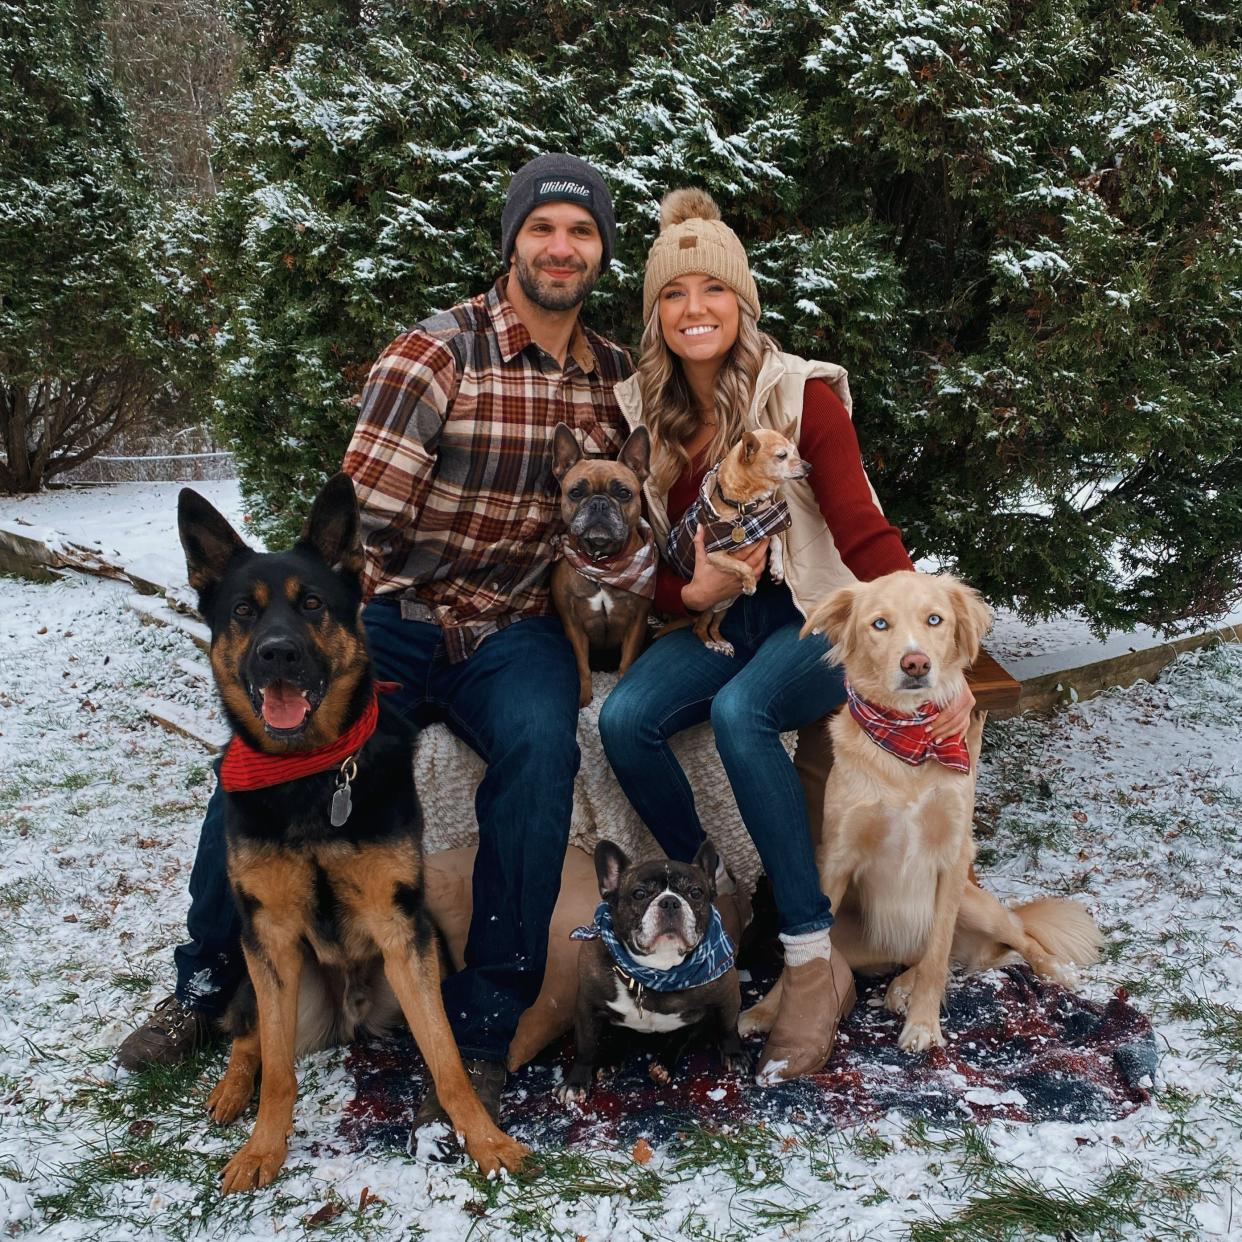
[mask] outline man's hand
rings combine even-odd
[[[740,593],[740,581],[735,575],[719,569],[709,561],[705,548],[705,529],[700,523],[695,535],[695,566],[692,578],[682,589],[682,603],[691,611],[703,611]],[[730,557],[745,562],[758,578],[766,568],[769,540],[765,538],[757,543],[743,547],[727,553]]]
[[[944,706],[935,720],[924,729],[933,734],[933,740],[938,742],[947,738],[963,736],[969,726],[971,713],[976,703],[975,697],[967,684],[957,697]]]

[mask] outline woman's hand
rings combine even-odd
[[[740,581],[735,575],[719,569],[709,561],[705,548],[705,528],[700,524],[695,535],[695,566],[692,578],[682,589],[682,601],[686,608],[697,613],[740,594]],[[731,551],[728,555],[749,565],[756,577],[761,575],[766,567],[769,539],[765,538],[759,542]]]
[[[933,740],[938,742],[947,738],[963,736],[970,724],[970,718],[976,702],[975,697],[967,684],[958,696],[943,707],[934,722],[926,727],[926,731],[933,733]]]

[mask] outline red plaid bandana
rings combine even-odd
[[[670,531],[667,541],[666,557],[678,574],[687,579],[693,577],[695,561],[694,538],[701,523],[705,529],[705,552],[729,551],[754,544],[789,527],[791,519],[787,502],[779,498],[757,511],[743,515],[719,515],[711,499],[716,488],[719,465],[709,470],[704,477],[698,498]],[[742,530],[742,538],[735,538],[734,530]]]
[[[939,716],[939,709],[930,701],[921,705],[913,714],[905,714],[881,707],[861,698],[847,681],[846,688],[850,713],[862,729],[874,743],[908,764],[917,767],[931,758],[953,770],[968,774],[970,767],[969,753],[964,738],[949,738],[936,742],[924,728]]]
[[[651,599],[655,594],[658,559],[654,535],[646,521],[641,519],[637,531],[640,541],[638,547],[630,552],[624,551],[612,557],[592,561],[566,536],[561,543],[561,556],[581,575],[593,581],[621,590]]]

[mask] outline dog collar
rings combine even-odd
[[[593,924],[573,929],[569,937],[574,940],[602,940],[612,959],[614,971],[634,997],[641,1011],[643,992],[647,989],[663,993],[678,992],[713,982],[733,967],[735,948],[724,927],[718,910],[713,906],[708,927],[701,941],[680,964],[667,970],[660,970],[642,965],[635,960],[617,936],[614,928],[612,908],[607,902],[601,902],[596,910]]]
[[[378,698],[373,690],[369,703],[360,718],[333,743],[311,750],[275,756],[258,750],[243,737],[235,734],[227,746],[219,775],[221,786],[229,793],[258,790],[293,781],[338,767],[340,771],[331,811],[333,826],[341,827],[349,813],[349,786],[356,773],[356,755],[376,731],[378,719]]]
[[[849,710],[853,718],[871,741],[909,765],[918,766],[932,759],[953,770],[968,774],[970,767],[969,751],[963,738],[952,738],[935,741],[925,728],[939,716],[941,710],[929,701],[919,706],[913,714],[907,714],[881,707],[860,697],[847,680],[846,687]]]

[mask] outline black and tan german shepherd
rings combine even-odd
[[[287,553],[255,553],[208,502],[188,488],[179,493],[179,528],[191,583],[211,632],[210,664],[234,736],[221,774],[227,793],[228,875],[241,917],[243,946],[253,992],[245,988],[230,1012],[234,1040],[227,1069],[208,1100],[211,1117],[220,1124],[234,1120],[249,1103],[261,1068],[260,1102],[255,1130],[221,1175],[226,1194],[271,1183],[285,1160],[296,1095],[295,1055],[352,1037],[358,1029],[383,1029],[404,1016],[426,1061],[441,1101],[472,1158],[486,1171],[519,1168],[528,1150],[493,1124],[469,1083],[443,1007],[437,951],[423,899],[422,823],[412,776],[412,733],[396,713],[380,704],[374,732],[352,747],[376,718],[375,687],[360,621],[362,554],[352,481],[339,473],[320,492],[300,539]],[[325,755],[332,766],[287,780],[283,773],[321,766]]]

